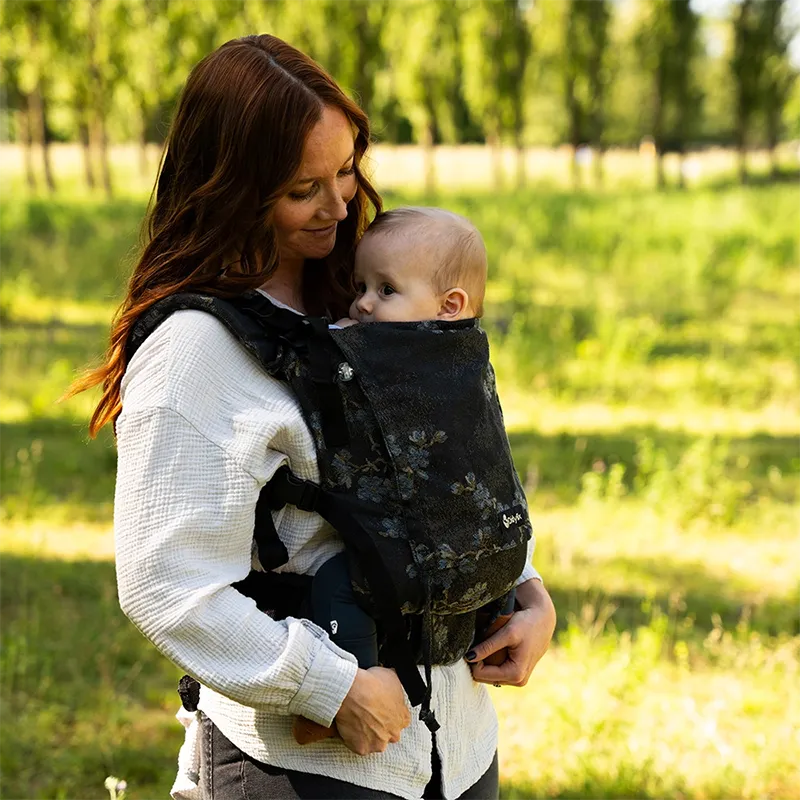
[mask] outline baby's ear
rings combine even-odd
[[[469,308],[469,298],[467,294],[463,289],[457,287],[448,290],[442,295],[440,303],[440,309],[437,315],[437,319],[448,320],[456,320],[467,316]]]

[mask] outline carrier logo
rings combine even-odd
[[[338,621],[336,620],[331,620],[330,624],[331,632],[332,634],[336,635],[338,631]]]
[[[523,525],[527,522],[527,515],[523,506],[519,505],[516,505],[500,513],[500,521],[506,530]]]

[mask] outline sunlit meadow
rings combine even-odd
[[[794,183],[734,187],[720,162],[706,162],[688,192],[655,192],[637,153],[609,161],[609,184],[602,192],[566,190],[568,164],[560,154],[531,154],[529,188],[506,187],[491,189],[484,155],[442,155],[438,175],[446,185],[453,160],[466,185],[435,196],[399,187],[390,166],[418,156],[378,150],[374,164],[387,204],[438,204],[469,216],[483,232],[491,260],[486,320],[516,464],[528,493],[538,541],[536,563],[557,604],[559,624],[556,640],[525,689],[491,689],[500,718],[503,797],[789,798],[800,796],[800,538],[800,482],[798,189]],[[117,198],[109,203],[78,188],[79,162],[56,161],[61,188],[54,197],[28,195],[12,152],[4,148],[0,256],[2,479],[2,794],[9,798],[102,798],[107,774],[126,779],[128,799],[165,797],[171,783],[182,729],[175,720],[177,672],[124,619],[116,603],[111,525],[115,454],[109,432],[89,443],[85,423],[96,394],[56,403],[78,368],[99,358],[132,261],[152,176],[141,178],[126,150],[115,154]]]

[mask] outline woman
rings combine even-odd
[[[435,739],[410,710],[395,672],[379,667],[363,670],[308,620],[274,621],[231,586],[251,570],[254,509],[261,487],[284,462],[304,479],[318,479],[313,439],[287,386],[266,375],[216,319],[200,311],[178,311],[161,324],[127,364],[124,345],[137,318],[159,298],[188,289],[229,296],[259,287],[278,304],[302,313],[344,316],[349,305],[354,247],[381,200],[360,169],[370,140],[367,118],[316,63],[275,37],[263,35],[228,42],[197,65],[186,84],[168,139],[146,243],[114,327],[107,363],[79,386],[103,382],[105,392],[90,424],[93,434],[106,422],[115,422],[119,456],[115,511],[119,595],[123,611],[166,656],[202,681],[198,715],[190,715],[174,797],[449,797],[497,797],[496,718],[482,682],[523,686],[550,641],[554,623],[553,606],[531,566],[525,569],[516,592],[522,609],[502,631],[476,648],[471,661],[433,668],[433,704],[442,727]],[[285,571],[311,575],[344,545],[321,517],[288,506],[275,519],[290,558]],[[295,714],[329,726],[335,718],[341,737],[301,748],[290,735]],[[482,665],[481,658],[507,646],[511,657],[499,668]]]

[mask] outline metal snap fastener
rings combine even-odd
[[[337,376],[340,381],[347,382],[351,380],[354,376],[354,370],[347,362],[343,362],[338,365],[337,372]]]

